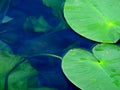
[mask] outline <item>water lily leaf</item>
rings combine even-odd
[[[85,50],[79,48],[70,50],[64,57],[62,63],[62,67],[63,71],[69,80],[74,84],[83,90],[120,90],[120,47],[115,45],[109,44],[97,44],[93,49],[93,54]]]
[[[41,0],[44,2],[42,3],[46,5],[46,6],[51,8],[52,10],[53,15],[57,17],[59,17],[57,18],[61,21],[60,22],[56,27],[53,28],[56,30],[61,30],[67,28],[68,28],[68,26],[64,19],[62,11],[63,11],[63,7],[64,7],[65,0],[51,0],[53,1],[49,0]]]
[[[68,23],[74,31],[83,36],[89,39],[99,42],[112,43],[116,42],[120,39],[119,35],[120,31],[120,17],[119,19],[120,14],[119,9],[120,11],[120,5],[119,0],[66,0],[66,2],[64,8],[64,15]]]
[[[57,89],[45,87],[41,87],[43,88],[31,88],[27,90],[57,90]]]
[[[10,71],[15,64],[21,60],[21,57],[20,56],[16,56],[12,54],[7,51],[3,51],[5,52],[1,52],[0,55],[0,74],[6,75],[5,74],[9,71]]]
[[[53,12],[54,15],[58,17],[59,17],[60,12],[62,8],[63,3],[64,5],[65,0],[51,0],[53,1],[49,0],[42,0],[45,5],[51,8],[52,8]]]
[[[29,78],[37,73],[35,69],[34,71],[34,67],[33,69],[31,66],[27,61],[26,59],[23,63],[23,60],[25,60],[21,57],[8,52],[9,51],[3,51],[5,52],[0,52],[0,90],[5,90],[3,89],[8,88],[10,90],[17,90],[15,89],[20,90],[20,89],[24,90],[27,90],[28,86],[27,88],[28,80]]]
[[[19,56],[11,55],[13,54],[8,53],[8,51],[3,51],[5,52],[0,52],[0,90],[5,90],[3,89],[4,87],[4,83],[6,74],[10,71],[15,64],[21,60]]]
[[[14,70],[13,73],[10,74],[8,81],[8,86],[9,90],[14,90],[18,89],[18,90],[22,89],[23,90],[27,90],[29,88],[28,85],[28,81],[34,74],[35,76],[37,72],[33,69],[27,61],[26,61],[23,63]]]
[[[36,18],[31,16],[27,18],[25,24],[24,22],[24,26],[25,30],[30,30],[28,29],[33,28],[33,31],[36,32],[46,32],[50,30],[51,30],[52,27],[50,26],[44,18],[45,17],[41,16],[38,18]]]
[[[50,30],[51,28],[51,27],[44,18],[42,15],[41,17],[40,17],[37,19],[33,17],[31,17],[31,21],[33,25],[35,33],[36,32],[45,32]]]

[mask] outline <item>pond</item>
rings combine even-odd
[[[103,40],[98,40],[98,42],[96,42],[97,39],[94,40],[92,36],[84,37],[84,35],[80,35],[80,31],[73,31],[74,27],[78,29],[76,26],[80,27],[79,26],[74,24],[69,23],[69,18],[73,18],[71,17],[67,17],[67,15],[72,14],[68,11],[64,17],[64,5],[66,1],[64,0],[0,0],[0,90],[81,90],[69,80],[66,75],[63,71],[62,66],[62,60],[66,53],[70,50],[74,48],[81,48],[90,52],[95,45],[102,41]],[[109,26],[113,26],[113,23],[110,23]],[[116,35],[116,39],[114,40],[118,40],[118,38]],[[119,41],[117,43],[119,46]],[[93,27],[89,27],[90,29]],[[65,19],[67,18],[68,20]]]

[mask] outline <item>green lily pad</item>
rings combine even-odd
[[[66,2],[64,6],[64,15],[68,23],[74,31],[83,36],[89,39],[99,42],[112,43],[117,42],[120,38],[120,17],[119,19],[120,13],[120,5],[119,0],[66,0]]]
[[[70,50],[64,57],[62,63],[62,67],[63,71],[69,80],[74,84],[83,90],[120,90],[120,47],[112,44],[97,44],[93,49],[93,54],[85,50],[78,48]]]

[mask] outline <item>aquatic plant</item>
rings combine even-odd
[[[120,90],[120,66],[119,68],[120,62],[120,47],[116,45],[110,44],[97,44],[93,49],[91,54],[89,51],[78,48],[76,48],[71,50],[64,56],[62,64],[62,67],[65,74],[71,82],[72,82],[77,86],[83,90],[108,90],[106,89],[113,90]]]
[[[2,51],[4,52],[0,52],[0,90],[16,90],[16,88],[19,89],[22,87],[23,90],[27,90],[28,86],[27,88],[27,82],[30,78],[31,77],[37,73],[36,70],[34,70],[28,62],[28,61],[23,58],[19,56],[17,56],[7,51]]]
[[[120,62],[120,46],[113,44],[104,44],[107,43],[116,43],[120,38],[120,21],[119,17],[120,15],[119,11],[120,9],[120,5],[119,0],[66,0],[64,7],[64,15],[66,20],[72,29],[80,35],[91,40],[98,42],[102,42],[102,44],[98,44],[92,48],[92,53],[86,50],[79,48],[72,49],[66,53],[64,57],[63,56],[62,67],[63,71],[67,78],[74,84],[78,87],[83,90],[120,90],[120,66],[119,68]]]
[[[119,62],[120,46],[113,44],[98,44],[98,42],[109,43],[114,43],[118,42],[120,34],[119,27],[119,21],[120,23],[119,14],[119,7],[120,5],[118,0],[104,0],[100,1],[96,0],[0,0],[0,90],[76,90],[80,89],[87,90],[102,90],[110,89],[118,90],[120,86],[119,85]],[[62,69],[61,66],[61,61],[62,63]],[[92,53],[90,52],[92,48]],[[92,46],[97,45],[94,47]]]
[[[66,0],[66,2],[64,8],[64,15],[68,23],[74,31],[83,36],[89,39],[99,42],[109,43],[113,43],[117,42],[120,38],[120,21],[119,17],[120,15],[119,11],[120,7],[119,0],[99,0],[101,1],[95,0]]]
[[[61,57],[65,51],[66,52],[70,48],[76,46],[77,42],[75,38],[78,38],[78,36],[70,30],[62,15],[63,15],[62,11],[64,2],[64,0],[45,0],[22,0],[24,1],[18,0],[1,0],[0,3],[0,90],[64,90],[76,88],[73,84],[70,83],[67,78],[66,79],[60,67],[61,63]],[[71,35],[75,37],[73,39]]]

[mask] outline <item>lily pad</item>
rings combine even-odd
[[[68,23],[74,31],[83,36],[91,40],[97,41],[98,42],[113,43],[117,42],[120,38],[120,17],[119,19],[120,14],[119,9],[120,11],[120,4],[119,0],[66,0],[66,2],[64,6],[64,15]]]
[[[120,90],[120,47],[116,45],[110,44],[97,44],[93,49],[93,54],[85,50],[78,48],[70,50],[64,57],[62,63],[62,67],[63,71],[69,80],[74,84],[83,90]]]

